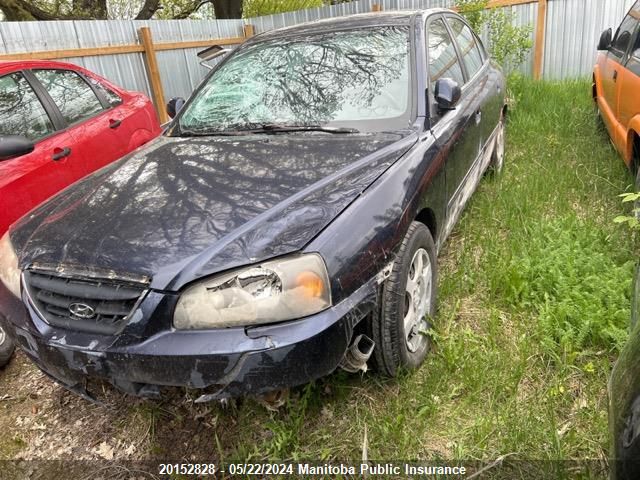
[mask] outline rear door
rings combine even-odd
[[[80,178],[102,167],[124,155],[126,141],[118,130],[121,126],[122,119],[80,73],[71,70],[57,69],[38,69],[30,71],[46,91],[59,111],[74,141],[74,150],[78,156],[78,161],[77,165],[81,170]]]
[[[140,94],[127,92],[119,93],[115,91],[101,79],[90,76],[86,78],[101,99],[105,100],[108,111],[108,125],[117,137],[121,151],[120,156],[124,155],[154,138],[161,132],[154,108],[147,98]]]
[[[34,207],[71,183],[75,176],[73,167],[78,157],[72,149],[72,137],[66,132],[60,130],[63,126],[46,100],[30,82],[24,72],[13,72],[0,77],[0,135],[21,135],[35,142],[35,148],[31,153],[12,159],[0,161],[0,234],[4,233],[10,224]]]
[[[442,243],[452,228],[470,194],[468,173],[480,150],[481,139],[477,122],[478,101],[471,96],[468,89],[464,89],[466,81],[464,70],[454,43],[444,19],[441,15],[433,15],[427,21],[427,55],[428,53],[430,119],[432,131],[445,158],[445,177],[447,202],[445,226],[440,231],[439,243]],[[455,80],[463,89],[463,95],[455,109],[444,111],[439,109],[435,101],[434,92],[437,79],[448,78]]]

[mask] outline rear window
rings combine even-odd
[[[103,110],[102,105],[94,92],[87,82],[79,75],[73,71],[65,70],[33,70],[34,74],[52,98],[54,102],[60,110],[64,119],[69,125],[89,118]]]
[[[98,81],[92,78],[89,78],[90,83],[101,93],[107,102],[109,106],[113,107],[118,105],[122,103],[121,97],[105,85]]]
[[[21,135],[31,140],[37,140],[54,132],[54,127],[46,111],[30,85],[20,73],[15,73],[0,77],[0,135]]]

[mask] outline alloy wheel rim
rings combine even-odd
[[[424,334],[428,327],[427,321],[425,317],[431,308],[432,280],[432,267],[429,255],[424,248],[420,248],[415,253],[411,262],[407,279],[405,293],[405,316],[403,320],[404,336],[407,348],[412,353],[417,351],[423,347],[427,342],[427,338]]]
[[[0,327],[0,346],[1,346],[5,343],[7,336],[7,335],[3,327],[1,325]]]

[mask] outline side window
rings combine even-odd
[[[67,70],[34,70],[33,73],[48,92],[51,97],[60,110],[64,119],[69,125],[86,119],[101,111],[103,108],[99,100],[91,88],[77,73]]]
[[[103,96],[109,105],[109,106],[113,107],[121,104],[122,100],[120,96],[105,85],[98,81],[90,77],[89,76],[89,81]]]
[[[637,36],[633,47],[632,48],[631,53],[634,58],[639,61],[640,61],[640,31]]]
[[[461,86],[465,83],[464,78],[458,57],[451,38],[445,25],[443,19],[435,19],[429,23],[427,34],[429,74],[430,76],[430,89],[433,90],[436,81],[441,78],[450,78],[458,82]]]
[[[459,48],[460,53],[468,74],[471,79],[480,69],[483,63],[483,59],[479,48],[476,42],[474,34],[466,24],[457,18],[453,17],[446,17],[451,29],[455,40]]]
[[[35,141],[54,132],[54,127],[48,115],[40,101],[25,78],[19,72],[0,77],[0,135],[21,135]]]
[[[618,29],[612,42],[611,52],[619,57],[624,56],[630,44],[633,34],[639,21],[631,15],[627,15]]]

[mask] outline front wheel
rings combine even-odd
[[[8,326],[6,322],[2,316],[0,316],[0,368],[6,365],[9,361],[13,354],[15,347],[15,343]]]
[[[379,316],[372,321],[372,335],[376,346],[373,353],[374,367],[384,375],[396,376],[400,368],[416,369],[422,364],[429,350],[430,343],[428,333],[431,327],[430,320],[435,315],[436,309],[437,279],[437,261],[435,245],[429,229],[423,224],[415,221],[410,225],[393,266],[390,277],[386,280],[383,290],[381,311]]]

